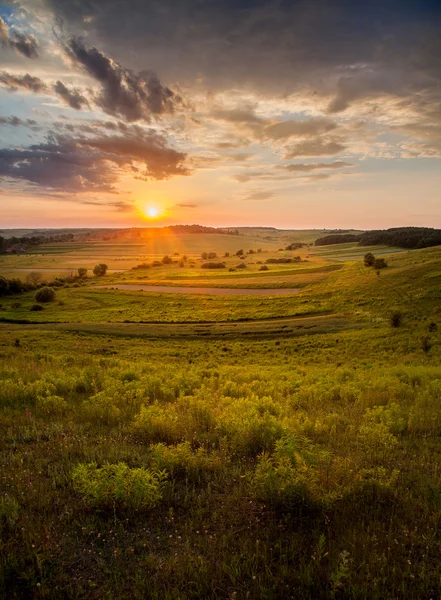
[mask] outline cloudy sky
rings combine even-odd
[[[377,228],[404,225],[441,226],[441,1],[369,0],[363,3],[347,0],[0,0],[0,227],[67,226],[142,226],[150,224],[197,223],[212,225],[264,225],[289,228],[330,227]],[[147,209],[159,211],[155,222],[146,217]]]

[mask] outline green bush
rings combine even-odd
[[[201,266],[201,268],[206,269],[218,269],[225,268],[226,266],[226,264],[222,262],[211,262],[207,263],[203,263]]]
[[[157,469],[161,470],[165,470],[173,476],[184,474],[193,479],[198,479],[207,472],[213,472],[220,471],[223,463],[219,455],[210,453],[202,447],[193,452],[189,440],[174,446],[167,446],[161,443],[151,446],[150,450],[152,462]]]
[[[81,406],[82,412],[86,419],[92,422],[100,422],[107,425],[113,425],[120,421],[121,411],[119,407],[115,405],[114,398],[106,391],[102,391],[83,401]]]
[[[366,267],[370,267],[373,266],[375,260],[375,256],[371,253],[367,253],[364,257],[364,264]]]
[[[55,298],[55,292],[53,288],[46,286],[44,286],[36,292],[35,297],[36,302],[41,302],[45,303],[53,301]]]
[[[277,508],[309,513],[318,507],[316,486],[312,471],[305,464],[297,465],[292,463],[288,457],[271,456],[265,452],[259,456],[256,468],[249,482],[250,491],[253,496],[262,501],[267,502]]]
[[[137,509],[154,507],[160,502],[163,496],[163,489],[167,474],[163,471],[152,471],[142,468],[131,468],[122,462],[116,464],[106,464],[99,469],[96,463],[85,464],[81,463],[73,470],[72,475],[73,486],[87,504],[100,508],[110,508],[116,505]]]
[[[94,275],[98,277],[105,276],[107,272],[108,267],[106,264],[102,263],[96,265],[93,270]]]
[[[399,311],[395,311],[391,314],[390,319],[390,323],[393,328],[398,328],[402,324],[403,316],[401,312]]]
[[[156,405],[142,406],[140,412],[135,419],[133,423],[133,429],[136,435],[149,442],[159,442],[174,443],[182,440],[183,436],[182,428],[180,426],[178,414],[169,407],[163,408],[155,404]]]
[[[8,496],[0,496],[0,528],[3,521],[5,523],[9,526],[13,526],[17,520],[19,515],[19,504],[15,499]]]
[[[383,258],[375,258],[375,259],[372,266],[373,266],[374,269],[377,270],[383,269],[387,267],[387,263],[385,259]]]
[[[45,396],[37,396],[36,404],[36,408],[39,413],[45,415],[63,415],[67,411],[68,405],[66,401],[62,397],[55,395],[49,395]]]

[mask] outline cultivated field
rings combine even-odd
[[[113,271],[103,276],[57,282],[54,299],[35,311],[35,289],[0,299],[0,598],[271,599],[289,598],[426,599],[440,597],[441,513],[441,247],[408,251],[382,247],[362,248],[352,245],[285,249],[292,241],[314,241],[312,232],[251,231],[245,236],[195,235],[147,244],[109,241],[39,247],[32,255],[0,256],[0,275],[15,277],[38,271],[42,280],[103,262]],[[192,287],[249,289],[244,296],[191,294]],[[363,264],[363,255],[371,250],[387,259],[388,267],[377,272]],[[188,295],[139,290],[141,285],[188,287]],[[215,252],[226,268],[204,270],[201,252]],[[275,263],[266,260],[298,257],[299,262]],[[167,253],[173,262],[153,267]],[[288,296],[275,296],[274,288],[292,291]],[[257,252],[240,257],[234,254],[241,248]],[[130,284],[135,289],[113,289]]]

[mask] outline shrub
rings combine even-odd
[[[161,443],[154,445],[150,447],[151,459],[156,468],[160,470],[165,470],[173,476],[181,474],[188,476],[194,479],[199,479],[204,473],[218,471],[222,469],[222,461],[219,455],[209,453],[203,448],[199,448],[195,451],[192,450],[190,442],[186,441],[174,446],[167,446]]]
[[[46,415],[60,415],[64,414],[67,410],[68,406],[67,402],[62,397],[55,395],[48,395],[46,396],[37,396],[36,404],[36,408],[39,413]]]
[[[92,506],[102,508],[110,508],[116,505],[138,509],[143,508],[152,508],[160,502],[163,496],[163,489],[167,474],[163,471],[152,471],[142,468],[130,468],[123,461],[116,464],[106,464],[99,469],[95,463],[86,464],[81,463],[73,470],[72,475],[73,487],[82,497],[85,502]]]
[[[364,257],[364,264],[366,267],[370,267],[374,265],[375,257],[372,253],[366,253]]]
[[[0,524],[3,520],[8,526],[13,526],[17,520],[19,515],[19,505],[17,501],[13,498],[6,496],[2,496],[0,499]]]
[[[161,261],[163,265],[167,265],[172,263],[173,261],[171,257],[167,255],[165,255],[162,259]]]
[[[44,287],[38,290],[35,295],[35,299],[37,302],[41,302],[45,303],[53,301],[55,298],[55,292],[52,287],[45,286]]]
[[[312,471],[304,464],[295,464],[287,457],[271,456],[265,452],[259,456],[256,468],[250,480],[249,488],[253,496],[278,508],[308,513],[314,511],[318,506],[315,486],[312,475]]]
[[[426,434],[436,436],[441,435],[441,413],[440,409],[441,401],[441,381],[435,381],[430,383],[427,389],[419,390],[413,405],[410,410],[409,419],[409,432],[416,434]]]
[[[402,324],[403,316],[401,312],[400,311],[396,311],[391,314],[390,319],[390,323],[393,328],[398,328]]]
[[[88,420],[95,422],[100,422],[109,425],[114,425],[119,421],[121,413],[120,409],[115,404],[114,400],[107,391],[102,391],[92,396],[83,402],[81,407],[83,413]]]
[[[36,304],[30,308],[30,311],[35,312],[41,311],[44,310],[44,307],[40,305]]]
[[[268,258],[265,262],[268,264],[287,264],[295,262],[299,262],[301,261],[301,257],[299,256],[297,257],[290,257],[272,258]]]
[[[88,269],[84,268],[79,268],[78,271],[78,278],[82,279],[87,277],[87,275]]]
[[[98,277],[101,277],[106,275],[108,267],[106,264],[102,263],[96,265],[93,270],[93,274]]]
[[[170,407],[164,408],[156,405],[142,406],[140,412],[135,419],[133,424],[133,428],[136,434],[149,442],[161,441],[168,443],[173,443],[179,441],[183,438],[182,431],[177,413],[172,411]]]
[[[423,336],[421,339],[421,349],[427,354],[430,350],[432,346],[429,336]]]
[[[0,297],[8,295],[9,291],[9,281],[5,278],[1,276],[0,279]]]
[[[268,271],[269,269],[270,268],[266,265],[262,265],[259,269],[259,271]]]
[[[374,461],[388,458],[394,450],[398,442],[397,438],[391,433],[387,424],[383,422],[368,421],[360,427],[358,440],[360,447],[367,458]]]
[[[42,274],[39,272],[30,272],[26,277],[26,283],[27,283],[31,286],[37,287],[35,286],[37,286],[42,282],[43,278]]]
[[[373,265],[372,265],[375,270],[378,270],[383,269],[387,267],[387,263],[385,259],[383,258],[375,258]]]
[[[216,252],[209,252],[207,258],[209,259],[213,259],[217,258],[217,256]]]
[[[238,263],[240,264],[236,265],[236,269],[243,269],[247,268],[247,265],[244,263]]]
[[[201,268],[208,269],[218,269],[225,268],[226,266],[226,264],[222,262],[217,263],[211,262],[209,263],[203,263],[201,266]]]

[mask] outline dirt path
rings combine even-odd
[[[225,296],[288,296],[298,294],[302,288],[276,288],[272,289],[254,288],[232,288],[210,287],[163,286],[159,285],[119,284],[113,284],[108,286],[95,286],[95,289],[100,288],[163,293],[178,294],[184,294],[193,295],[195,294]]]

